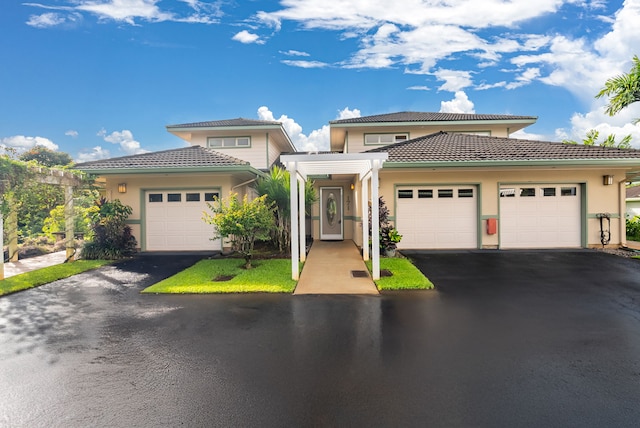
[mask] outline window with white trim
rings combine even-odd
[[[384,145],[391,144],[408,140],[408,133],[388,133],[384,134],[364,134],[364,141],[365,145]]]
[[[209,137],[207,140],[207,146],[210,148],[242,148],[251,147],[251,137]]]

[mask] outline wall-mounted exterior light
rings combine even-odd
[[[613,183],[613,175],[604,175],[603,178],[603,185],[612,185]]]
[[[122,183],[118,184],[118,192],[121,193],[126,193],[127,189],[127,187],[126,183]]]

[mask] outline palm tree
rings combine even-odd
[[[607,80],[604,86],[596,96],[597,99],[605,96],[609,97],[609,103],[605,111],[611,116],[613,116],[631,104],[640,100],[640,60],[636,54],[633,59],[633,65],[629,73],[616,76]],[[634,124],[640,123],[640,118],[634,120]]]
[[[268,203],[272,204],[275,208],[274,213],[275,227],[272,233],[272,241],[277,245],[280,252],[284,252],[289,248],[290,242],[290,207],[290,175],[288,171],[280,167],[274,166],[267,177],[262,178],[257,181],[256,188],[259,195],[266,195]],[[317,193],[314,188],[312,181],[305,181],[305,213],[310,215],[310,208],[313,203],[317,201]]]

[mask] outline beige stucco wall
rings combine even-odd
[[[408,127],[404,129],[399,128],[392,130],[387,127],[360,129],[349,129],[347,136],[344,151],[351,153],[356,153],[384,146],[382,145],[364,145],[364,138],[365,134],[401,134],[408,133],[409,140],[442,131],[451,132],[465,132],[469,133],[476,132],[489,134],[483,134],[498,137],[509,137],[509,131],[506,126],[468,125],[435,125],[432,126]]]
[[[139,246],[143,248],[144,240],[143,232],[144,226],[143,209],[145,192],[149,190],[183,190],[196,188],[203,189],[219,189],[222,198],[227,197],[233,188],[242,182],[240,178],[235,178],[228,174],[214,174],[201,173],[197,174],[156,174],[142,175],[136,174],[117,176],[105,176],[104,196],[110,200],[119,199],[123,204],[131,206],[133,210],[127,221],[130,226]],[[232,190],[242,197],[247,190],[245,185]],[[127,193],[118,193],[118,183],[126,183]]]
[[[251,147],[243,148],[235,148],[215,147],[214,150],[239,159],[250,162],[251,166],[257,169],[262,169],[267,168],[272,164],[273,151],[278,149],[275,144],[267,144],[268,133],[264,131],[253,131],[242,130],[238,131],[227,131],[223,133],[201,132],[194,132],[191,138],[191,144],[207,147],[207,137],[251,137]]]
[[[585,192],[582,196],[586,209],[583,221],[586,221],[586,240],[588,246],[601,246],[599,220],[595,217],[597,213],[611,213],[611,245],[618,245],[625,239],[620,227],[624,227],[624,209],[621,210],[620,182],[625,180],[624,170],[604,169],[564,169],[547,169],[543,170],[526,169],[471,171],[462,171],[458,170],[431,172],[383,169],[380,174],[380,195],[383,196],[391,212],[391,216],[395,216],[395,185],[436,185],[440,184],[457,185],[477,185],[480,197],[478,217],[481,222],[481,248],[495,248],[499,246],[499,234],[491,235],[486,234],[485,221],[486,217],[496,217],[498,221],[498,232],[500,223],[499,196],[499,186],[506,184],[541,183],[584,184]],[[603,175],[614,175],[614,185],[603,185]]]
[[[477,185],[479,198],[478,214],[481,248],[499,248],[500,243],[499,228],[500,224],[499,189],[501,185],[533,183],[538,184],[578,184],[584,191],[581,195],[585,209],[580,220],[583,224],[587,247],[601,247],[599,221],[596,217],[597,213],[611,213],[611,239],[610,246],[617,246],[624,242],[624,199],[620,199],[624,192],[625,170],[619,169],[529,169],[491,170],[455,170],[443,171],[399,170],[383,169],[380,173],[379,192],[389,208],[391,219],[395,220],[396,186],[403,185]],[[343,203],[345,207],[345,239],[353,239],[357,245],[362,245],[362,214],[360,184],[354,176],[350,181],[348,178],[337,181],[325,180],[316,180],[316,188],[323,186],[341,186],[343,190]],[[319,240],[319,202],[313,206],[313,238]],[[490,235],[486,234],[486,220],[490,217],[498,218],[498,234]],[[614,185],[603,185],[602,175],[614,175]],[[349,188],[351,182],[356,182],[355,191]],[[350,200],[350,210],[346,207],[347,196]]]

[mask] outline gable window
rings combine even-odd
[[[207,140],[207,146],[210,148],[240,148],[251,147],[251,141],[250,137],[209,137]]]
[[[384,145],[391,144],[408,140],[408,133],[395,133],[393,134],[365,134],[364,139],[365,145]]]

